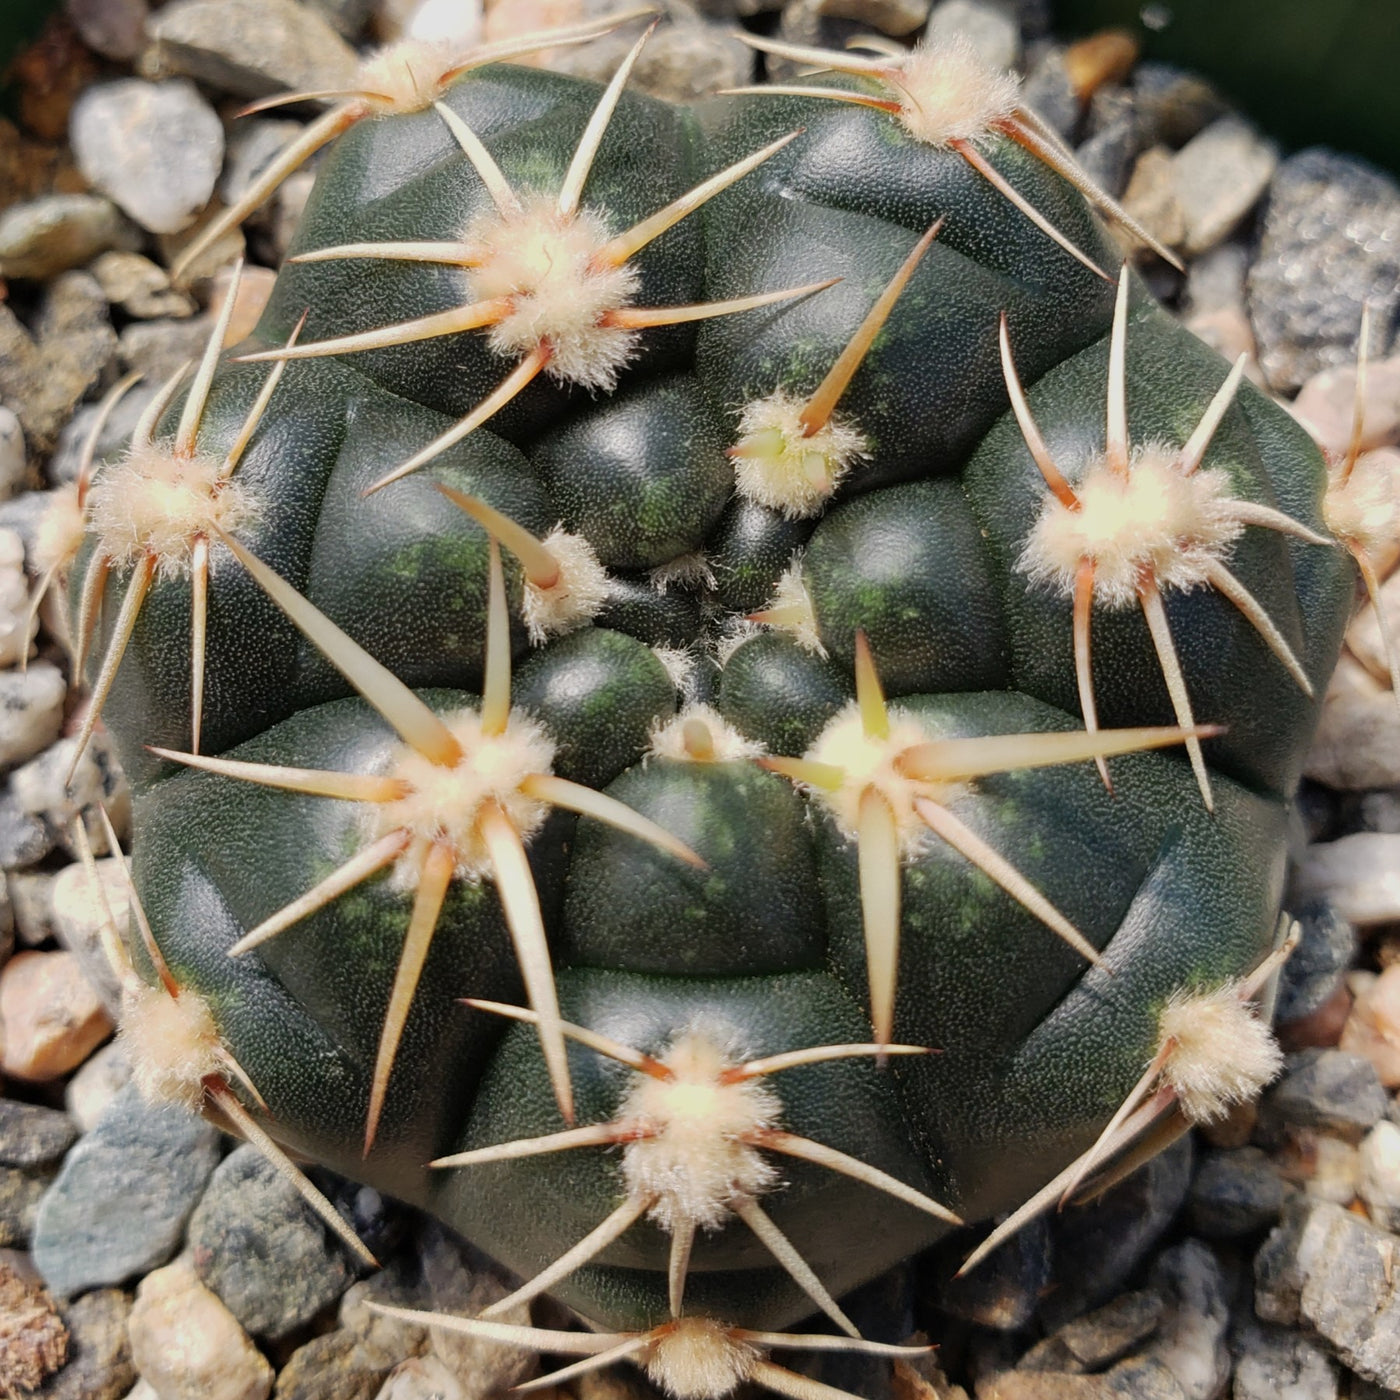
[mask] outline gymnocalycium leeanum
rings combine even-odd
[[[637,20],[624,16],[463,56],[410,46],[378,55],[254,192],[332,140],[273,298],[251,340],[224,352],[222,320],[199,367],[164,386],[123,454],[84,473],[49,552],[70,593],[74,651],[135,786],[132,929],[112,946],[128,983],[124,1036],[146,1089],[222,1113],[278,1161],[291,1150],[429,1209],[527,1281],[484,1315],[440,1324],[565,1357],[564,1375],[630,1358],[674,1396],[716,1400],[746,1379],[795,1398],[832,1394],[769,1358],[795,1346],[901,1353],[861,1338],[837,1299],[959,1224],[1012,1213],[978,1257],[1032,1214],[1111,1172],[1143,1139],[1217,1116],[1272,1077],[1279,1057],[1258,1007],[1290,941],[1279,917],[1286,809],[1352,602],[1357,566],[1324,517],[1325,463],[1300,427],[1164,313],[1121,261],[1094,210],[1119,216],[1003,76],[957,45],[870,56],[792,50],[821,74],[676,109],[627,88],[644,33],[607,87],[497,61]],[[499,1316],[548,1290],[599,1330],[537,1331]],[[781,1332],[819,1310],[836,1331]]]

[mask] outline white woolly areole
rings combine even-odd
[[[697,762],[697,757],[686,745],[686,725],[701,723],[708,733],[714,751],[700,760],[720,763],[754,759],[765,752],[764,745],[743,735],[709,705],[696,703],[686,706],[677,714],[652,729],[649,754],[656,757]]]
[[[1396,495],[1396,480],[1389,459],[1394,460],[1393,454],[1374,452],[1359,457],[1345,485],[1330,486],[1324,497],[1323,514],[1327,525],[1334,535],[1368,553],[1376,552],[1395,538],[1400,517],[1400,503]]]
[[[1231,982],[1205,994],[1182,991],[1173,994],[1161,1014],[1159,1025],[1163,1043],[1170,1046],[1161,1078],[1176,1091],[1183,1113],[1192,1123],[1207,1123],[1223,1117],[1232,1105],[1253,1099],[1282,1070],[1283,1056],[1272,1033],[1247,1002],[1241,999],[1239,984]]]
[[[834,414],[814,433],[807,435],[800,419],[806,400],[780,390],[744,406],[739,423],[741,453],[733,457],[737,491],[742,495],[794,519],[820,514],[831,494],[856,462],[868,456],[869,442],[856,427]]]
[[[715,1230],[729,1214],[731,1202],[755,1197],[776,1184],[777,1172],[756,1148],[739,1140],[743,1135],[777,1127],[782,1107],[775,1091],[759,1078],[724,1083],[723,1074],[738,1063],[707,1036],[691,1030],[679,1036],[660,1058],[675,1076],[667,1081],[639,1073],[620,1108],[619,1120],[646,1126],[654,1135],[627,1143],[622,1153],[622,1172],[629,1194],[635,1199],[658,1198],[648,1217],[669,1231],[684,1223]]]
[[[788,632],[801,647],[823,658],[827,656],[826,649],[821,641],[813,604],[802,574],[802,561],[798,554],[779,578],[774,594],[763,611],[776,615],[769,625],[779,627]]]
[[[568,533],[561,528],[554,529],[542,542],[557,564],[559,571],[556,583],[545,589],[526,577],[522,613],[531,641],[537,645],[554,636],[560,636],[586,625],[603,607],[608,594],[608,577],[593,548],[583,537]]]
[[[441,717],[464,751],[461,759],[451,767],[435,763],[404,744],[390,774],[409,788],[405,797],[375,806],[375,821],[380,835],[404,829],[419,841],[447,845],[455,853],[454,873],[463,880],[479,880],[493,868],[478,825],[486,804],[497,803],[524,842],[536,833],[548,814],[547,804],[520,791],[522,782],[531,774],[549,772],[556,746],[539,723],[514,709],[502,735],[484,735],[478,711],[466,709]],[[404,888],[417,879],[413,845],[396,867],[395,879]]]
[[[648,1377],[676,1400],[721,1400],[751,1376],[761,1355],[755,1348],[733,1336],[714,1320],[692,1315],[676,1319],[666,1325],[650,1349],[645,1365]]]
[[[961,789],[961,784],[935,783],[905,776],[897,762],[906,750],[930,742],[930,736],[917,719],[895,705],[888,709],[889,738],[881,740],[866,735],[857,701],[851,701],[829,721],[805,756],[808,760],[841,768],[846,777],[839,789],[811,788],[812,797],[830,810],[848,839],[857,837],[861,799],[870,787],[882,794],[894,815],[902,855],[909,856],[924,848],[929,838],[928,828],[914,808],[915,798],[924,797],[942,802],[950,800]]]
[[[402,114],[426,110],[442,95],[447,75],[462,62],[461,46],[442,40],[406,38],[369,54],[360,64],[351,88],[366,95],[382,114]]]
[[[140,986],[124,993],[118,1036],[130,1062],[133,1079],[144,1099],[154,1103],[174,1102],[194,1111],[198,1108],[204,1096],[203,1079],[223,1072],[219,1055],[221,1043],[208,1003],[188,989],[175,998],[162,988]]]
[[[1026,541],[1017,567],[1036,581],[1051,584],[1066,596],[1073,595],[1078,567],[1085,558],[1094,561],[1095,600],[1115,609],[1135,604],[1140,573],[1150,571],[1160,588],[1193,589],[1207,583],[1209,564],[1221,562],[1244,527],[1230,512],[1228,475],[1218,470],[1199,471],[1187,477],[1177,468],[1177,450],[1152,443],[1133,450],[1127,476],[1116,472],[1100,459],[1092,462],[1074,488],[1080,508],[1067,507],[1053,493],[1047,494],[1039,517]]]
[[[958,37],[937,44],[916,46],[901,62],[896,84],[901,105],[900,120],[915,139],[941,148],[956,140],[975,142],[985,137],[994,124],[1012,117],[1019,106],[1019,79],[1013,74],[987,65],[968,40]]]
[[[648,576],[650,583],[663,597],[671,587],[713,589],[716,585],[716,578],[708,560],[703,553],[691,552],[676,557],[652,569]]]
[[[504,214],[494,210],[475,219],[466,232],[466,242],[483,249],[481,263],[467,272],[473,301],[511,297],[514,307],[489,330],[491,348],[505,356],[525,355],[546,342],[553,352],[545,371],[555,379],[596,390],[612,390],[621,369],[635,353],[638,332],[599,324],[608,312],[619,310],[631,302],[641,278],[628,262],[616,267],[595,267],[594,256],[610,237],[602,220],[587,209],[562,217],[551,199],[541,195],[526,196],[521,212]]]
[[[254,516],[253,501],[233,478],[223,476],[223,460],[214,456],[179,456],[167,446],[152,445],[133,449],[124,460],[103,473],[90,490],[88,501],[90,522],[98,540],[100,553],[118,568],[131,567],[148,554],[155,558],[158,575],[165,578],[189,576],[192,546],[197,537],[213,538],[213,526],[234,533]]]
[[[697,663],[696,657],[689,649],[657,646],[651,649],[654,655],[665,671],[674,688],[679,692],[683,692],[690,682]]]
[[[70,483],[50,493],[49,502],[38,524],[33,545],[34,568],[41,574],[51,569],[65,569],[76,557],[84,538],[86,523],[84,511],[79,505],[76,485]]]

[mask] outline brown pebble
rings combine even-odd
[[[245,266],[240,281],[237,299],[224,343],[225,347],[236,345],[250,335],[256,326],[271,295],[277,275],[270,269],[258,266]],[[232,280],[232,270],[221,271],[214,279],[208,314],[215,318],[221,314]]]
[[[50,1295],[36,1279],[24,1277],[5,1263],[0,1262],[0,1381],[10,1394],[12,1387],[24,1391],[37,1389],[48,1376],[63,1366],[67,1356],[69,1335]]]
[[[1071,85],[1081,102],[1087,101],[1097,89],[1109,83],[1120,82],[1128,76],[1137,61],[1139,50],[1138,42],[1132,33],[1123,29],[1107,29],[1068,46],[1063,55],[1064,67]]]
[[[1364,981],[1359,977],[1354,979],[1355,1002],[1339,1039],[1339,1046],[1342,1050],[1361,1055],[1371,1061],[1383,1085],[1388,1088],[1400,1087],[1400,964],[1392,964],[1378,976]]]
[[[1292,1051],[1313,1047],[1330,1048],[1337,1045],[1352,1008],[1354,998],[1345,984],[1339,986],[1329,999],[1310,1013],[1296,1020],[1278,1027],[1279,1040],[1285,1050]]]
[[[76,1068],[111,1033],[113,1026],[96,992],[83,974],[80,962],[71,952],[21,952],[0,969],[0,1068],[16,1078],[40,1082],[54,1079]]]

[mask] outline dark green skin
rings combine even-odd
[[[771,752],[798,756],[810,748],[824,727],[854,695],[850,672],[806,649],[784,632],[764,632],[745,641],[733,652],[723,670],[718,704],[721,714],[743,734],[764,744]]]
[[[432,488],[437,479],[478,494],[540,535],[562,520],[618,572],[599,624],[532,651],[517,625],[514,698],[556,737],[560,773],[622,797],[693,845],[710,864],[697,873],[586,819],[553,816],[529,846],[566,1015],[653,1053],[695,1025],[733,1029],[738,1055],[870,1037],[854,847],[813,802],[755,766],[641,758],[648,730],[684,701],[704,700],[778,753],[801,754],[850,697],[855,631],[866,630],[889,693],[942,734],[1079,728],[1068,601],[1030,588],[1014,565],[1045,490],[1008,411],[995,342],[1002,309],[1034,412],[1069,476],[1102,435],[1111,287],[1053,245],[957,156],[918,146],[885,114],[801,98],[720,100],[690,114],[626,94],[584,196],[619,231],[712,172],[800,125],[806,135],[642,253],[640,305],[698,302],[842,276],[828,291],[740,316],[647,333],[613,394],[563,390],[546,379],[424,471],[363,501],[359,492],[474,407],[512,368],[475,333],[291,368],[239,473],[264,506],[244,540],[377,657],[444,706],[467,703],[481,676],[485,535]],[[1151,1057],[1166,996],[1244,974],[1270,947],[1281,888],[1284,812],[1316,712],[1233,608],[1207,592],[1166,600],[1199,720],[1230,725],[1209,747],[1218,812],[1208,816],[1180,752],[1114,760],[1115,798],[1088,764],[984,779],[951,804],[1091,938],[1115,974],[1095,970],[982,875],[935,842],[907,863],[896,1036],[940,1051],[912,1062],[843,1061],[777,1076],[786,1126],[871,1162],[974,1218],[1009,1210],[1092,1141]],[[225,1041],[269,1102],[268,1128],[298,1150],[434,1211],[512,1268],[531,1274],[596,1226],[619,1202],[618,1152],[595,1149],[434,1175],[433,1155],[561,1128],[534,1032],[461,1007],[460,997],[522,998],[493,885],[455,885],[410,1020],[374,1153],[360,1156],[374,1050],[411,900],[384,875],[239,961],[224,952],[245,930],[320,879],[368,838],[354,808],[188,772],[163,778],[141,745],[188,743],[188,584],[156,586],[107,713],[138,782],[135,877],[178,981],[208,998]],[[215,549],[204,752],[378,772],[395,741],[294,632],[223,550]],[[746,397],[814,389],[920,233],[939,215],[948,220],[840,405],[871,446],[821,520],[793,523],[732,500],[727,448]],[[328,153],[295,248],[374,239],[460,238],[487,197],[435,114],[361,122]],[[834,1174],[787,1160],[763,1206],[838,1295],[937,1237],[937,1222]],[[417,317],[461,303],[462,275],[438,267],[345,261],[287,266],[254,343],[279,344],[308,307],[307,341]],[[468,74],[448,97],[521,187],[555,192],[598,89],[541,72],[493,68]],[[1249,528],[1228,561],[1294,643],[1321,693],[1352,595],[1346,554]],[[1128,340],[1131,435],[1185,442],[1226,368],[1137,292]],[[1205,461],[1228,470],[1242,493],[1317,525],[1323,463],[1288,417],[1246,386]],[[782,1327],[811,1307],[742,1226],[697,1241],[686,1304],[747,1326]],[[556,1291],[604,1328],[643,1325],[666,1316],[666,1240],[642,1225]],[[1100,718],[1112,725],[1171,722],[1141,619],[1094,615]],[[718,667],[737,615],[760,605],[800,544],[827,659],[774,632],[746,640]],[[1068,236],[1111,269],[1115,256],[1077,194],[999,137],[985,152]],[[225,364],[200,438],[202,450],[224,451],[267,370]],[[571,1048],[580,1123],[610,1118],[627,1088],[627,1070]],[[647,572],[695,552],[708,556],[718,587],[655,589]],[[649,646],[687,647],[694,663],[678,697]]]

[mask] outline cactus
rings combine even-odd
[[[869,58],[791,51],[836,73],[676,110],[625,89],[642,38],[607,87],[459,55],[396,108],[344,94],[303,145],[337,136],[255,337],[224,357],[220,324],[194,377],[165,385],[125,455],[82,486],[88,539],[70,564],[74,645],[94,678],[85,734],[105,717],[137,789],[124,1033],[144,1085],[229,1118],[277,1160],[289,1149],[428,1208],[529,1281],[485,1316],[443,1324],[578,1359],[560,1376],[630,1357],[676,1396],[719,1397],[747,1378],[789,1396],[830,1394],[766,1358],[794,1345],[901,1353],[859,1337],[837,1298],[960,1224],[1012,1212],[977,1257],[1035,1212],[1110,1174],[1144,1142],[1218,1115],[1272,1077],[1279,1057],[1255,1008],[1289,944],[1279,920],[1286,808],[1353,596],[1353,561],[1322,520],[1325,463],[1299,427],[1163,313],[1116,257],[1086,198],[1115,214],[1015,94],[961,49]],[[604,1331],[535,1332],[496,1315],[548,1290]],[[818,1309],[843,1336],[778,1333]]]

